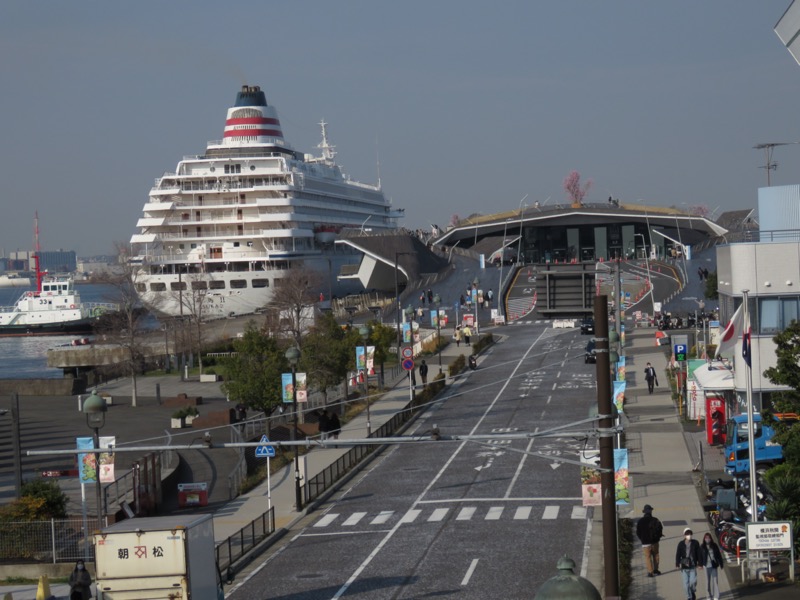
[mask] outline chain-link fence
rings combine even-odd
[[[11,560],[18,561],[22,559],[49,563],[72,562],[81,559],[94,561],[94,551],[90,536],[102,527],[96,518],[72,518],[70,519],[52,519],[48,521],[15,521],[1,523],[2,535],[0,535],[0,560]]]

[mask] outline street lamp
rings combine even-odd
[[[369,437],[371,433],[370,400],[368,391],[367,359],[367,342],[369,334],[369,329],[366,325],[362,325],[359,329],[359,333],[363,340],[364,346],[364,369],[363,373],[364,379],[364,396],[366,401],[367,417],[367,436]],[[356,366],[358,372],[358,360]]]
[[[503,287],[503,267],[505,256],[506,233],[510,218],[506,219],[503,238],[501,247],[500,262],[500,271],[498,295],[498,316],[504,316],[503,307],[502,289]],[[476,310],[476,317],[477,315],[477,308]]]
[[[652,282],[650,270],[648,251],[644,234],[639,233],[635,233],[633,237],[641,237],[643,241],[643,247],[645,256],[647,272],[648,276],[648,289],[651,299],[652,304],[653,314],[655,314],[655,300],[654,298]]]
[[[413,255],[413,252],[395,252],[394,268],[395,298],[396,321],[397,329],[397,344],[398,362],[400,359],[400,355],[402,343],[401,321],[401,310],[402,312],[400,297],[398,275],[399,270],[398,259],[400,255]]]
[[[300,351],[292,344],[285,353],[285,357],[290,364],[292,375],[292,400],[294,416],[294,424],[290,431],[290,440],[295,441],[298,422],[297,387],[296,378],[296,371],[297,365],[300,355]],[[295,506],[298,513],[302,508],[302,494],[300,480],[299,457],[299,449],[297,445],[293,445],[294,455],[295,481]]]
[[[107,410],[107,406],[105,400],[97,394],[96,390],[84,401],[82,410],[86,416],[86,421],[89,428],[93,429],[94,448],[99,450],[99,430],[105,425],[105,414]],[[102,499],[102,489],[100,479],[100,457],[99,453],[94,453],[95,461],[96,493],[98,523],[102,521],[104,514]]]
[[[433,296],[433,301],[436,307],[436,314],[437,336],[437,349],[439,370],[439,374],[442,374],[441,349],[441,316],[439,310],[441,302],[441,298],[438,293]]]
[[[520,253],[522,241],[522,237],[523,217],[524,214],[523,205],[524,200],[528,197],[529,194],[526,194],[520,201],[519,207],[520,217],[520,224],[518,246],[517,258],[516,263],[519,264],[520,262]]]

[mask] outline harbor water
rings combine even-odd
[[[48,349],[63,345],[69,345],[76,336],[38,336],[34,337],[0,337],[0,379],[62,378],[63,374],[61,370],[48,368],[46,354]],[[83,302],[114,302],[114,288],[108,285],[94,284],[77,284],[76,288]],[[16,287],[0,288],[0,306],[6,307],[14,305],[21,295],[34,288]]]

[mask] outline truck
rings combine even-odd
[[[222,600],[224,596],[216,560],[212,514],[196,514],[137,518],[121,521],[96,532],[93,537],[96,561],[97,600],[200,600],[213,599]]]
[[[746,413],[728,418],[725,450],[726,472],[732,475],[747,474],[750,468],[748,430],[748,419]],[[771,425],[762,423],[762,418],[760,414],[753,414],[753,427],[755,431],[754,444],[756,459],[756,465],[762,467],[770,467],[783,461],[783,454],[781,445],[773,440],[775,433],[774,429]],[[796,423],[799,416],[793,413],[779,413],[773,415],[775,419],[789,423]]]

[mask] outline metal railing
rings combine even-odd
[[[221,543],[216,546],[216,562],[220,572],[226,571],[240,559],[275,531],[275,525],[274,508],[271,508]]]
[[[8,562],[23,559],[48,563],[73,562],[79,559],[94,560],[94,548],[90,538],[92,533],[100,528],[100,524],[96,518],[84,520],[78,517],[66,519],[52,519],[48,521],[23,521],[2,523],[2,534],[0,538],[0,560]]]

